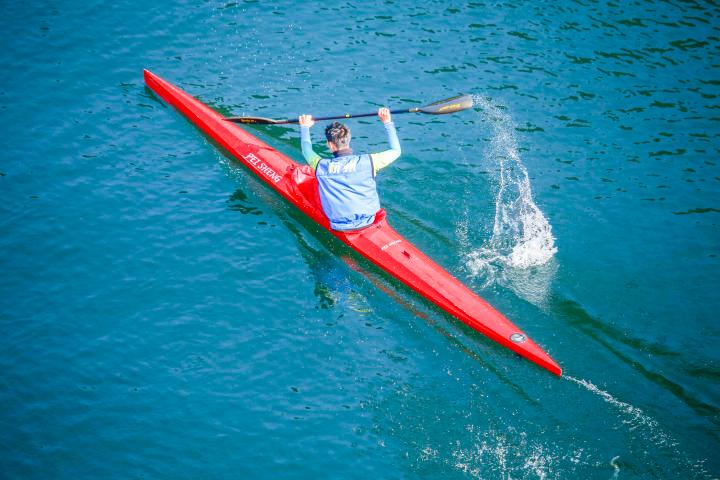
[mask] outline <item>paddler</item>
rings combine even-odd
[[[332,229],[342,231],[348,231],[361,229],[372,224],[380,207],[375,178],[378,171],[395,161],[402,154],[396,130],[388,108],[379,108],[378,115],[385,129],[391,149],[378,153],[355,155],[350,147],[351,133],[348,127],[338,122],[334,122],[326,127],[325,132],[328,147],[333,154],[333,158],[321,158],[312,148],[310,129],[315,123],[311,115],[303,115],[299,117],[302,153],[308,164],[315,170],[318,181],[320,198],[323,210],[328,218]]]

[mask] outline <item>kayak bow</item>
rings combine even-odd
[[[308,166],[299,164],[252,135],[188,94],[145,69],[144,76],[146,85],[166,102],[177,109],[202,131],[209,136],[288,201],[362,256],[448,313],[489,338],[557,375],[561,375],[561,368],[536,344],[504,316],[407,241],[388,224],[384,210],[379,210],[373,225],[354,232],[333,231],[321,208],[314,171]]]

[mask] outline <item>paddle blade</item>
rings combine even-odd
[[[473,107],[473,100],[471,95],[460,95],[458,96],[438,101],[422,107],[418,108],[418,111],[428,114],[448,114],[453,113]]]
[[[236,123],[245,124],[279,124],[288,123],[288,120],[277,120],[268,118],[260,117],[228,117],[224,119],[224,120]]]

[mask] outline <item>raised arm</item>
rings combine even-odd
[[[301,133],[301,147],[302,153],[307,163],[314,169],[316,168],[321,157],[313,150],[311,137],[310,133],[310,129],[315,123],[311,115],[301,115],[299,118],[300,129]]]
[[[388,142],[390,145],[390,149],[382,152],[371,154],[375,175],[380,170],[395,161],[401,154],[401,149],[395,126],[392,121],[389,109],[385,108],[378,109],[378,114],[384,126],[388,138]]]

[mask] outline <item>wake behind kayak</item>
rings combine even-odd
[[[387,222],[384,210],[380,210],[371,226],[358,231],[342,232],[332,230],[321,206],[315,172],[308,165],[300,165],[249,133],[183,91],[145,69],[144,74],[145,82],[158,96],[181,112],[185,117],[263,180],[289,202],[362,256],[443,310],[484,335],[557,375],[561,375],[561,367],[523,332],[500,313],[397,233]]]

